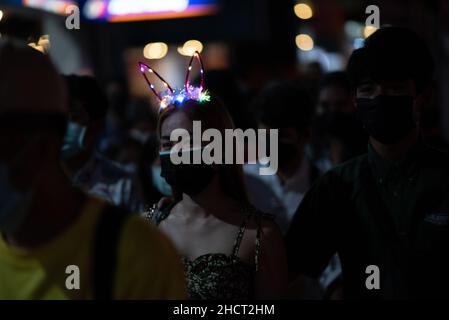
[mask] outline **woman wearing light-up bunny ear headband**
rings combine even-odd
[[[223,104],[205,90],[204,69],[200,54],[197,51],[190,61],[187,72],[185,86],[180,90],[174,90],[154,69],[140,62],[140,70],[150,89],[160,101],[160,111],[158,123],[158,131],[160,138],[161,175],[172,186],[174,199],[169,205],[161,206],[154,205],[145,215],[170,237],[181,254],[185,269],[189,294],[191,299],[245,299],[283,298],[286,287],[287,271],[283,240],[278,227],[270,220],[257,211],[249,204],[243,180],[242,165],[234,164],[206,163],[202,159],[194,164],[175,164],[171,156],[174,152],[195,158],[195,153],[208,147],[206,142],[196,145],[187,139],[188,148],[176,149],[177,142],[170,139],[173,132],[180,129],[192,135],[194,123],[201,122],[201,133],[208,129],[219,131],[224,138],[225,129],[235,129],[232,120]],[[195,58],[200,63],[201,82],[198,87],[191,85],[189,81],[190,73]],[[166,90],[162,92],[157,92],[153,83],[148,79],[155,77],[161,81]]]

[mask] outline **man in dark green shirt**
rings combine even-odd
[[[425,145],[419,138],[419,110],[425,100],[424,93],[432,78],[433,62],[423,41],[411,31],[399,28],[390,27],[381,29],[367,39],[364,47],[354,52],[349,62],[348,71],[355,88],[355,99],[358,116],[369,136],[368,153],[338,166],[327,173],[314,184],[300,205],[287,235],[287,246],[291,276],[302,274],[313,277],[319,276],[332,256],[337,252],[341,260],[343,286],[345,298],[361,299],[366,298],[395,299],[449,297],[449,155]]]

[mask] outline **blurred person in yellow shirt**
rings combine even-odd
[[[122,210],[110,206],[98,199],[92,198],[73,187],[60,166],[60,153],[67,122],[66,94],[64,84],[48,58],[37,51],[9,40],[0,42],[0,243],[0,299],[183,299],[185,295],[184,277],[179,258],[171,243],[155,229],[136,215],[127,214]]]

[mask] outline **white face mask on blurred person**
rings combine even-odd
[[[81,125],[75,122],[69,121],[67,127],[66,135],[65,135],[61,151],[61,155],[62,159],[67,160],[72,158],[76,156],[81,153],[84,149],[84,140],[87,129],[87,127]]]
[[[134,163],[130,162],[132,163],[121,164],[120,167],[122,169],[128,173],[136,173],[138,169],[138,165],[135,163]]]
[[[131,137],[142,144],[143,144],[150,138],[151,134],[151,133],[146,131],[142,131],[138,129],[132,129],[129,133],[130,137]]]
[[[24,193],[17,190],[11,183],[9,177],[9,171],[6,165],[0,162],[0,232],[12,232],[17,229],[26,217],[26,209],[32,194],[29,192]]]
[[[163,195],[168,197],[172,196],[172,191],[171,187],[167,182],[161,175],[161,166],[159,165],[153,165],[152,168],[152,174],[153,184],[156,189]]]

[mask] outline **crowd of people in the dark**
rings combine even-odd
[[[397,27],[383,27],[367,38],[363,47],[353,52],[345,70],[323,74],[318,80],[303,73],[297,81],[274,81],[253,94],[243,92],[231,71],[204,70],[205,86],[209,95],[194,98],[162,100],[160,108],[151,107],[146,100],[131,99],[122,87],[103,87],[91,76],[61,75],[46,55],[12,39],[0,40],[0,299],[201,299],[210,300],[283,299],[384,299],[448,298],[449,258],[446,250],[449,242],[449,155],[434,112],[435,98],[434,61],[424,41],[411,30]],[[278,167],[275,175],[260,175],[261,159],[245,158],[245,164],[212,163],[174,164],[170,157],[177,142],[170,138],[176,128],[191,132],[195,121],[201,121],[203,131],[211,129],[224,135],[228,129],[277,129]],[[195,148],[191,145],[184,151],[194,156]],[[204,151],[208,143],[204,142],[199,148]],[[254,146],[242,145],[243,151]]]

